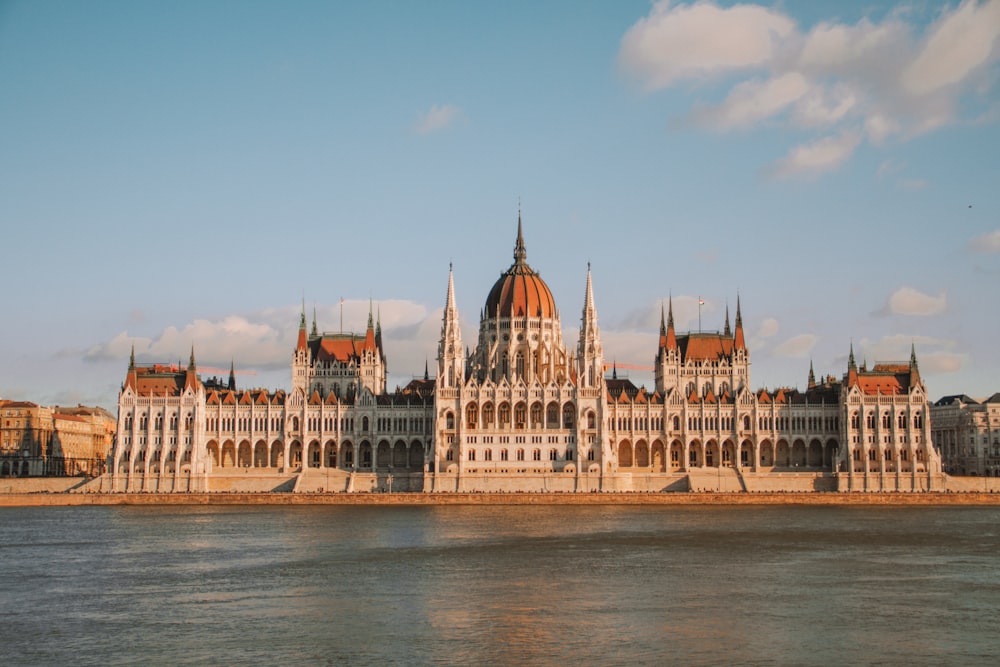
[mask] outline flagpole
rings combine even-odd
[[[698,330],[700,334],[702,330],[701,309],[704,303],[703,299],[699,295],[698,300],[698,313],[699,325]]]

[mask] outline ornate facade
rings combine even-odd
[[[549,287],[529,264],[519,218],[512,263],[488,292],[473,349],[464,345],[451,269],[449,275],[434,379],[427,373],[401,390],[388,392],[381,326],[370,313],[365,335],[319,333],[315,319],[307,332],[304,309],[291,365],[292,390],[237,389],[232,371],[228,383],[200,380],[193,355],[187,368],[136,365],[133,354],[119,400],[119,437],[112,463],[114,491],[264,490],[266,484],[297,491],[637,491],[707,489],[730,490],[924,490],[938,487],[941,461],[931,441],[928,405],[914,350],[908,362],[857,366],[852,349],[846,374],[817,381],[810,367],[807,389],[752,390],[740,300],[732,328],[727,311],[722,331],[677,333],[671,303],[661,317],[652,391],[607,374],[589,265],[575,346],[564,343],[560,313]]]

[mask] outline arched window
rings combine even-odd
[[[542,408],[541,404],[536,402],[531,407],[531,423],[532,427],[537,427],[541,425],[542,419]]]
[[[466,408],[466,423],[469,428],[475,429],[477,423],[478,411],[477,407],[475,403],[470,403]]]
[[[525,454],[523,449],[518,449],[516,452],[516,460],[519,461],[524,461],[525,459]]]
[[[487,428],[494,423],[494,409],[492,403],[488,403],[483,406],[482,410],[482,414],[483,418],[484,428]]]
[[[533,450],[533,460],[536,461],[540,461],[541,459],[541,454],[540,450],[536,448],[536,449]]]
[[[487,448],[484,452],[484,461],[492,461],[492,450]]]
[[[851,429],[859,429],[859,417],[858,412],[854,411],[851,415]]]
[[[587,429],[594,429],[596,421],[595,415],[593,411],[589,411],[587,414]]]
[[[468,460],[471,461],[475,461],[476,459],[476,452],[473,448],[468,451]]]
[[[527,410],[525,404],[522,402],[518,402],[515,407],[515,422],[516,428],[524,429],[527,417]]]
[[[558,428],[559,418],[558,406],[554,401],[548,404],[546,411],[546,427],[551,429]]]
[[[556,461],[558,456],[557,451],[556,449],[552,448],[549,452],[549,460],[552,461]]]
[[[506,449],[502,449],[500,453],[500,460],[503,461],[508,461],[508,450]]]
[[[500,405],[498,413],[500,425],[503,426],[509,425],[511,416],[510,411],[510,405],[505,402]]]
[[[515,357],[515,369],[516,377],[523,378],[525,374],[524,361],[524,357],[522,352],[518,352]]]
[[[450,430],[454,429],[454,415],[450,410],[446,414],[446,429]],[[364,417],[364,430],[368,431],[367,430],[368,417]]]
[[[680,421],[679,416],[674,415],[672,422],[673,426],[673,430],[680,430]]]
[[[563,406],[563,429],[570,429],[574,428],[575,420],[575,409],[573,403],[568,403]]]

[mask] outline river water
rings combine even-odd
[[[785,665],[881,664],[885,665],[1000,664],[1000,508],[500,506],[440,507],[217,507],[212,506],[0,508],[0,665],[331,665],[524,664],[553,665],[720,664]]]

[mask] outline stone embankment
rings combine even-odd
[[[132,505],[151,506],[164,505],[385,505],[398,506],[441,505],[728,505],[899,506],[985,505],[1000,506],[1000,494],[990,493],[763,493],[338,493],[208,493],[173,494],[62,493],[38,492],[34,493],[0,493],[0,506],[109,506]]]

